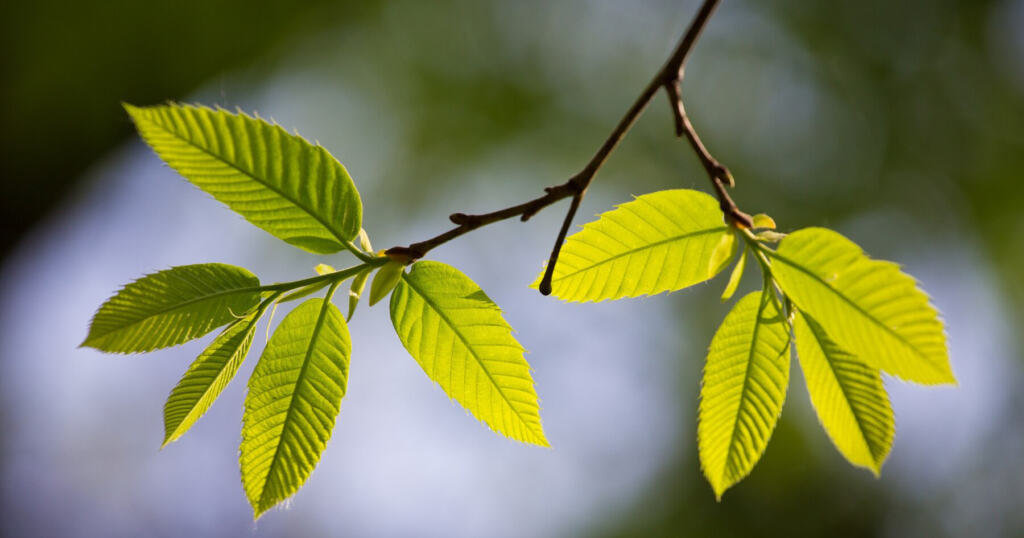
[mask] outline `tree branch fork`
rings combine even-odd
[[[464,234],[492,223],[516,217],[525,222],[543,209],[566,198],[571,198],[571,203],[558,234],[539,288],[542,294],[547,295],[551,293],[551,281],[560,251],[578,208],[590,184],[617,145],[622,140],[656,94],[663,89],[666,93],[673,114],[676,136],[686,138],[705,170],[727,223],[738,228],[751,228],[752,218],[739,209],[728,193],[727,188],[736,185],[728,169],[714,158],[704,145],[687,115],[681,93],[681,88],[687,59],[720,0],[704,0],[673,53],[644,89],[597,151],[580,172],[563,183],[545,188],[544,195],[525,202],[489,213],[477,214],[453,213],[448,218],[456,227],[434,237],[405,246],[397,246],[386,250],[385,255],[406,264],[423,257],[431,250]]]

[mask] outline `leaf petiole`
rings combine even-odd
[[[362,264],[334,272],[305,279],[288,282],[272,284],[261,286],[257,289],[263,292],[277,292],[286,291],[326,281],[335,284],[339,283],[352,277],[369,267],[378,265],[382,265],[387,262],[388,258],[381,258],[379,263],[374,259]]]

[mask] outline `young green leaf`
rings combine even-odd
[[[248,353],[262,310],[233,322],[208,346],[192,364],[172,391],[164,407],[164,417],[165,435],[162,447],[181,437],[210,407],[233,377]]]
[[[735,237],[725,224],[717,201],[706,193],[681,189],[661,191],[643,195],[602,215],[566,240],[553,273],[552,294],[566,301],[599,301],[674,291],[710,279],[726,266],[736,242],[725,237]],[[539,286],[540,277],[532,286]]]
[[[752,216],[752,222],[753,228],[758,229],[768,229],[773,230],[776,228],[776,224],[773,218],[766,214],[762,213]]]
[[[278,126],[241,113],[233,114],[220,109],[175,104],[142,108],[124,104],[142,136],[164,161],[190,181],[241,215],[254,225],[293,245],[314,253],[330,253],[339,251],[357,235],[361,225],[362,209],[359,195],[346,169],[321,146],[312,144]]]
[[[329,439],[346,390],[350,353],[350,338],[344,318],[328,298],[307,300],[285,317],[267,345],[249,381],[249,391],[245,401],[240,459],[242,482],[256,517],[296,492],[310,475]]]
[[[370,254],[374,253],[373,248],[367,233],[364,228],[360,228],[358,233],[359,245],[366,253]]]
[[[787,296],[802,310],[814,318],[838,345],[872,366],[907,380],[928,384],[955,382],[949,361],[943,325],[925,293],[918,289],[913,278],[901,272],[895,263],[869,259],[857,245],[836,232],[821,228],[808,228],[788,235],[780,244],[776,252],[768,251],[773,260],[771,272]]]
[[[523,356],[524,350],[511,334],[511,328],[502,317],[500,309],[471,279],[453,267],[432,260],[414,263],[410,272],[404,275],[392,294],[390,308],[392,321],[402,343],[431,379],[438,383],[446,393],[495,431],[518,441],[548,446],[541,424],[538,405],[529,366]]]
[[[712,267],[724,269],[732,258],[735,252],[736,240],[736,236],[733,232],[722,236],[719,242],[715,247],[713,251],[709,262],[708,267]]]
[[[109,352],[121,353],[144,352],[176,345],[201,336],[244,315],[260,302],[259,278],[243,268],[217,263],[180,266],[148,275],[127,285],[102,305],[93,318],[88,335],[81,345]]]
[[[782,409],[789,377],[789,328],[770,291],[750,293],[741,299],[727,316],[713,338],[708,355],[702,384],[698,426],[698,442],[701,466],[719,500],[724,491],[746,476],[763,454]]]
[[[721,296],[721,301],[724,302],[728,301],[733,295],[738,287],[743,274],[747,253],[746,249],[744,248],[736,265],[730,275],[729,280]]]
[[[796,316],[794,332],[797,352],[813,405],[824,428],[837,448],[852,464],[868,468],[878,476],[891,447],[895,430],[893,414],[887,394],[878,371],[844,350],[832,341],[818,323],[800,312]]]
[[[353,315],[365,286],[367,280],[372,271],[368,269],[355,276],[352,282],[349,293],[348,312],[346,320],[350,321]]]
[[[388,295],[397,284],[401,278],[405,267],[404,264],[391,260],[380,267],[375,274],[371,286],[369,300],[369,305],[372,306]]]

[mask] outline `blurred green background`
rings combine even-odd
[[[253,526],[235,468],[243,382],[237,379],[207,417],[183,440],[160,452],[160,405],[202,342],[142,357],[109,357],[76,348],[94,309],[122,283],[168,265],[216,261],[245,265],[267,281],[301,278],[320,260],[342,267],[342,256],[319,258],[288,248],[249,226],[169,171],[135,136],[120,101],[142,105],[177,100],[249,109],[321,142],[349,168],[363,196],[366,227],[378,248],[421,240],[447,228],[447,213],[488,211],[530,198],[579,170],[672,49],[699,4],[694,0],[294,2],[80,2],[54,1],[0,3],[0,260],[0,534],[8,536],[350,535],[355,536],[1018,536],[1024,534],[1024,375],[1022,355],[1024,152],[1024,0],[931,0],[836,2],[724,1],[692,56],[683,89],[689,113],[710,149],[738,178],[734,196],[742,209],[772,214],[784,232],[810,225],[833,226],[877,257],[899,261],[929,291],[946,319],[958,387],[925,388],[888,380],[897,420],[896,444],[880,480],[843,462],[819,427],[796,368],[783,418],[755,472],[716,503],[697,463],[694,420],[703,352],[728,307],[717,302],[723,279],[667,296],[597,305],[565,305],[527,290],[549,251],[565,206],[552,207],[530,221],[497,224],[442,247],[430,256],[462,268],[499,303],[530,353],[552,451],[519,446],[491,434],[446,399],[403,354],[378,307],[357,313],[351,386],[325,459],[290,509],[273,511]],[[660,95],[594,182],[576,223],[634,196],[663,188],[706,188],[706,177],[686,144],[673,136],[669,109]]]

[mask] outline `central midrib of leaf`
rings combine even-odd
[[[769,255],[807,275],[831,291],[846,303],[860,313],[866,318],[902,343],[934,370],[941,371],[934,366],[931,358],[923,354],[913,345],[909,342],[901,335],[866,311],[861,307],[838,290],[825,281],[818,275],[794,261],[783,256],[774,251],[767,249]]]
[[[717,228],[707,229],[675,236],[634,248],[593,263],[587,266],[569,273],[554,278],[555,281],[566,279],[604,264],[612,262],[622,257],[628,256],[647,249],[651,249],[669,243],[701,235],[725,231],[728,229],[725,226]]]
[[[328,294],[327,298],[323,299],[323,303],[307,347],[302,366],[296,379],[295,386],[288,398],[288,407],[280,436],[277,441],[272,459],[266,475],[263,480],[260,504],[262,505],[268,502],[266,498],[270,490],[267,484],[279,461],[280,450],[283,443],[282,439],[288,426],[295,408],[296,393],[299,384],[304,377],[306,371],[311,361],[311,356],[328,310],[331,304],[330,298],[333,288]]]
[[[754,330],[750,340],[751,344],[744,373],[744,380],[741,395],[740,407],[742,407],[742,402],[747,399],[747,393],[751,376],[750,374],[756,349],[757,338],[762,325],[761,321],[763,311],[768,302],[762,297],[756,314]],[[729,461],[732,457],[734,447],[737,441],[737,433],[741,415],[739,407],[734,420],[734,424],[731,431],[730,440],[726,458],[721,473],[720,480],[724,480],[727,471],[729,467]]]
[[[458,337],[478,364],[489,380],[515,415],[531,434],[531,436],[536,438],[536,433],[530,423],[526,421],[519,411],[512,403],[491,374],[484,365],[484,363],[462,333],[457,328],[450,318],[444,314],[437,304],[433,301],[418,288],[403,273],[403,280],[439,315],[453,331]]]
[[[219,291],[208,295],[193,298],[158,310],[151,313],[145,317],[141,318],[124,325],[105,332],[96,336],[96,338],[101,338],[139,324],[155,316],[158,316],[176,310],[184,308],[195,303],[216,298],[221,296],[242,293],[257,292],[261,290],[260,286],[250,287]]]
[[[197,145],[195,141],[182,135],[151,119],[145,118],[148,122],[184,141],[192,147],[207,155],[247,176],[296,206],[325,227],[334,237],[338,239],[343,246],[348,240],[342,237],[334,230],[333,226],[328,223],[302,203],[288,195],[275,186],[268,183],[262,179],[256,176],[254,172],[244,169],[238,165],[225,159],[201,146]]]
[[[821,351],[822,355],[829,367],[829,373],[839,387],[843,397],[843,405],[853,418],[860,433],[860,441],[862,442],[867,453],[874,459],[876,456],[867,440],[867,435],[860,417],[854,410],[851,403],[850,394],[847,390],[846,386],[842,383],[835,369],[835,364],[826,352],[821,342],[822,335],[816,327],[809,322],[806,314],[800,313],[804,317],[804,321],[816,339],[812,344],[817,346]]]

